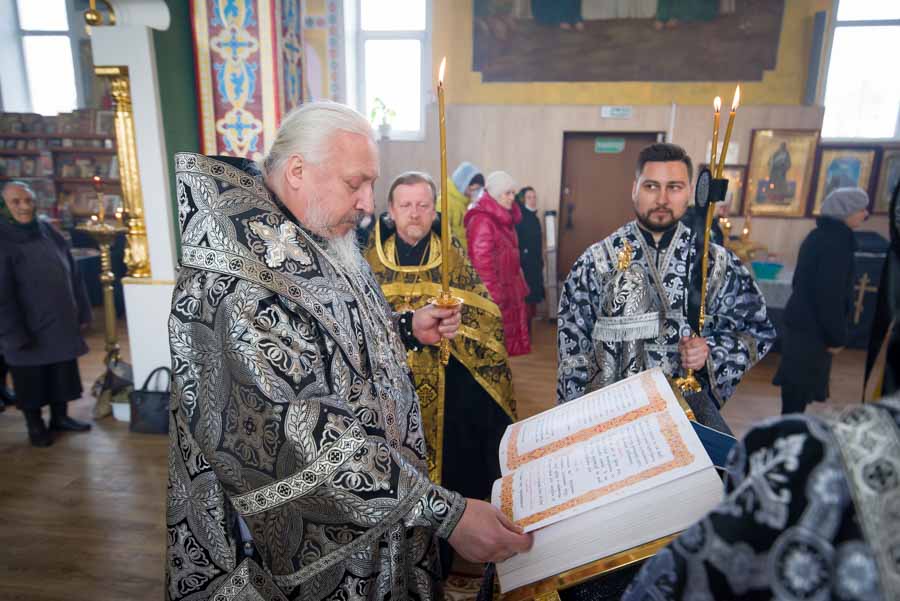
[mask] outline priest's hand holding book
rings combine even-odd
[[[448,540],[453,549],[468,561],[480,563],[505,561],[518,553],[529,551],[533,543],[533,535],[524,533],[523,529],[514,523],[496,507],[484,501],[469,498],[463,515]]]
[[[700,370],[706,365],[706,361],[709,355],[709,348],[706,339],[701,337],[682,337],[679,343],[679,351],[681,358],[681,364],[685,369]]]

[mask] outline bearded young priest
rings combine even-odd
[[[632,196],[636,219],[586,250],[574,265],[563,286],[558,310],[558,402],[565,402],[649,368],[659,366],[671,379],[685,375],[687,369],[694,370],[703,390],[689,400],[699,420],[719,429],[728,428],[718,414],[748,370],[770,350],[776,331],[767,316],[765,301],[749,271],[732,252],[717,244],[711,244],[706,315],[703,331],[693,337],[689,319],[689,290],[696,281],[694,248],[703,231],[694,232],[681,222],[692,194],[693,163],[683,148],[674,144],[652,144],[640,152],[636,167]]]

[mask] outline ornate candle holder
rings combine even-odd
[[[90,222],[76,226],[76,230],[86,233],[98,244],[100,251],[101,268],[100,279],[102,288],[106,353],[105,367],[108,371],[111,363],[119,360],[120,348],[117,337],[114,292],[115,275],[112,270],[111,261],[111,246],[118,237],[128,232],[128,228],[118,222],[110,223],[94,215]],[[103,378],[104,385],[97,397],[97,403],[94,410],[95,418],[105,417],[112,413],[112,408],[110,404],[110,394],[105,394],[105,387],[110,378]],[[98,197],[101,208],[101,215],[105,216],[103,209],[103,194],[98,188]]]
[[[443,291],[438,297],[430,298],[428,302],[442,309],[452,309],[462,305],[464,301],[462,298],[452,296],[448,291]],[[442,338],[440,342],[440,356],[441,364],[445,366],[448,365],[450,353],[450,340],[446,338]]]

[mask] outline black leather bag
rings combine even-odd
[[[163,434],[168,433],[170,392],[171,388],[171,371],[165,367],[158,367],[150,373],[146,379],[142,388],[130,393],[130,407],[131,411],[130,428],[131,432]],[[165,390],[154,391],[148,389],[156,374],[161,371],[165,372]]]

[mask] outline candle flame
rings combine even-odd
[[[740,85],[737,85],[733,99],[731,110],[732,112],[736,111],[740,103]]]
[[[718,95],[714,99],[714,107],[715,113],[719,113],[721,109],[721,99]]]
[[[446,57],[443,57],[443,58],[440,65],[439,72],[439,85],[442,85],[445,73],[446,63]]]
[[[100,176],[96,175],[92,178],[95,184],[96,183],[100,183],[101,179]]]

